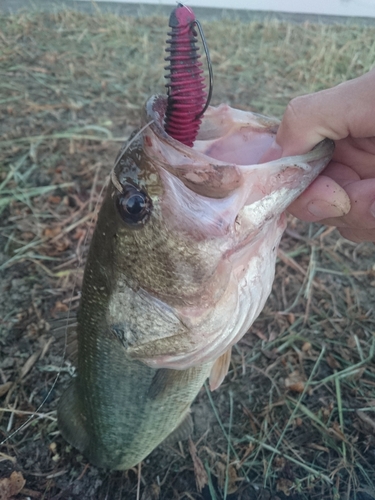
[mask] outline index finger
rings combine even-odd
[[[292,100],[287,107],[277,134],[276,142],[282,149],[282,156],[289,156],[306,153],[322,140],[327,137],[333,140],[344,139],[350,135],[354,137],[370,137],[375,135],[375,122],[373,118],[375,111],[375,70],[372,71],[354,80],[350,80],[335,87],[312,94],[298,97]]]

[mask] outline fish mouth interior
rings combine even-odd
[[[269,149],[275,139],[279,121],[249,112],[238,110],[223,104],[217,107],[209,107],[203,117],[197,138],[192,149],[220,162],[238,165],[255,165],[261,163],[262,158]],[[157,95],[149,99],[146,105],[147,120],[153,120],[157,135],[174,143],[177,142],[165,133],[164,126],[164,119],[167,102],[167,96]],[[180,143],[179,147],[191,149]]]
[[[199,135],[194,144],[193,149],[202,153],[211,158],[227,163],[239,165],[253,165],[261,163],[265,154],[270,148],[275,138],[275,134],[271,132],[263,130],[258,130],[250,125],[244,125],[237,128],[233,128],[224,135],[213,140],[207,139],[201,140]]]

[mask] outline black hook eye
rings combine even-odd
[[[126,184],[123,189],[123,192],[116,197],[116,206],[121,217],[126,224],[133,226],[138,227],[146,223],[151,213],[152,207],[151,201],[147,194],[143,191],[131,184]]]

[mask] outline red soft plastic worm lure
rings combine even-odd
[[[164,60],[169,61],[169,65],[164,68],[169,71],[166,77],[170,81],[165,85],[168,89],[168,99],[165,117],[165,130],[172,137],[188,146],[192,146],[197,136],[201,121],[201,117],[208,106],[212,85],[212,73],[207,49],[201,28],[192,10],[181,3],[171,13],[169,25],[172,29],[168,34],[170,38],[166,41],[170,45],[166,50],[170,55]],[[208,60],[210,77],[210,90],[208,98],[204,90],[206,86],[198,48],[196,44],[197,40],[196,25],[200,32]]]

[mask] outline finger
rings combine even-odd
[[[313,222],[329,218],[337,218],[342,216],[349,212],[350,208],[350,200],[345,190],[331,178],[321,174],[307,189],[304,193],[291,204],[288,211],[298,218],[308,222]]]
[[[353,182],[361,180],[361,178],[357,172],[352,168],[345,164],[341,163],[337,161],[331,161],[321,174],[325,175],[331,178],[336,182],[343,188],[347,185]]]
[[[362,229],[344,228],[340,228],[339,231],[342,236],[347,239],[356,243],[367,242],[375,242],[375,229]]]
[[[375,102],[374,88],[375,84],[375,71],[373,70],[359,78],[345,82],[331,89],[321,91],[316,93],[295,98],[288,105],[277,133],[276,141],[283,150],[283,156],[302,154],[310,150],[319,142],[327,137],[335,141],[346,138],[350,135],[354,137],[370,137],[375,135],[375,124],[373,117]]]
[[[350,200],[351,208],[348,213],[339,218],[330,218],[322,220],[321,222],[328,225],[334,225],[338,227],[356,230],[371,230],[375,229],[375,179],[368,179],[364,180],[356,181],[346,185],[345,190]]]
[[[333,159],[350,167],[359,174],[362,179],[367,178],[373,178],[375,175],[375,137],[360,138],[354,138],[350,136],[344,140],[336,141]]]

